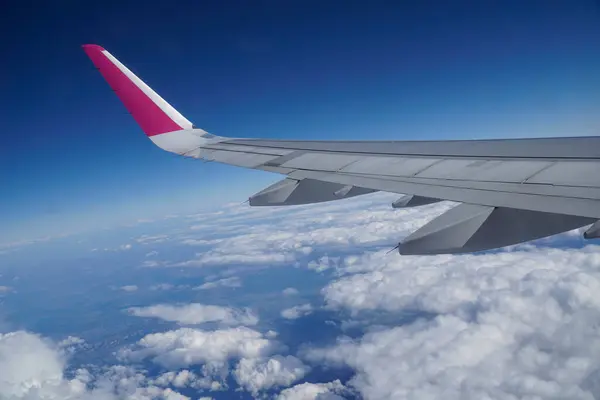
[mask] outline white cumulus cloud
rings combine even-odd
[[[57,349],[37,335],[22,331],[5,334],[0,334],[0,393],[7,397],[22,398],[37,391],[57,392],[61,390],[69,390],[69,382],[63,379],[63,370],[65,366],[64,358]]]
[[[129,367],[121,366],[112,366],[95,376],[86,369],[77,369],[71,378],[67,378],[65,372],[67,366],[66,357],[61,347],[38,335],[23,331],[16,331],[0,335],[0,398],[14,400],[62,400],[66,399],[79,400],[116,400],[126,398],[140,400],[160,399],[165,400],[184,400],[189,398],[169,388],[162,388],[149,384],[145,376]],[[80,344],[76,338],[71,337],[60,343],[62,347],[75,343]]]
[[[341,338],[336,346],[308,351],[306,357],[312,361],[346,364],[357,371],[350,383],[368,399],[412,399],[518,398],[593,399],[600,393],[600,261],[600,246],[590,246],[580,249],[538,249],[530,245],[527,250],[507,251],[481,255],[411,257],[386,257],[376,253],[354,258],[343,265],[355,275],[344,276],[322,290],[329,307],[350,310],[356,315],[369,310],[381,310],[397,314],[398,326],[375,330],[356,340]]]
[[[209,376],[202,376],[186,369],[178,371],[172,371],[164,373],[151,382],[155,385],[165,387],[171,385],[174,387],[179,388],[191,387],[197,389],[206,389],[212,391],[219,391],[225,389],[226,387],[222,381],[214,380]]]
[[[183,325],[194,325],[212,322],[217,322],[226,325],[256,325],[258,322],[258,317],[249,309],[240,310],[231,308],[212,305],[206,305],[198,303],[176,305],[161,304],[144,307],[137,307],[129,308],[128,312],[134,316],[159,318],[167,321],[176,322]]]
[[[120,359],[137,361],[148,358],[154,362],[168,368],[177,367],[185,367],[198,364],[208,364],[217,368],[224,365],[230,358],[258,358],[270,354],[276,345],[261,333],[246,327],[233,328],[211,331],[188,328],[183,328],[176,330],[145,335],[133,348],[123,349],[120,353]]]
[[[275,356],[268,359],[242,358],[237,365],[233,373],[238,384],[246,389],[255,395],[260,391],[274,387],[282,386],[285,387],[302,378],[310,369],[297,358],[293,356]]]
[[[338,394],[343,393],[346,389],[339,380],[336,380],[328,383],[303,383],[284,390],[277,396],[276,400],[343,400],[343,397]]]

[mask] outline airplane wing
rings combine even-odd
[[[460,204],[423,226],[398,245],[400,254],[446,254],[472,252],[498,248],[548,236],[592,224],[583,237],[594,238],[600,236],[600,181],[600,137],[443,141],[305,141],[229,138],[213,135],[196,127],[107,51],[98,45],[83,45],[84,50],[148,137],[160,148],[179,155],[287,175],[284,179],[250,197],[250,206],[276,206],[306,204],[347,198],[377,191],[406,194],[393,203],[394,208],[417,206],[443,200],[451,200]]]

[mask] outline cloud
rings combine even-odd
[[[142,268],[143,267],[150,268],[158,267],[164,265],[164,263],[160,261],[154,260],[146,260],[141,263]]]
[[[216,239],[212,240],[202,239],[189,238],[181,240],[183,241],[180,242],[185,245],[192,246],[205,246],[217,244],[221,242],[223,240],[219,239]]]
[[[316,271],[317,272],[322,272],[329,269],[337,267],[339,265],[340,257],[336,257],[322,256],[318,260],[314,260],[308,263],[308,268]]]
[[[169,388],[161,388],[149,384],[143,375],[129,367],[113,366],[96,375],[83,368],[74,371],[72,378],[67,378],[64,373],[67,366],[65,355],[58,346],[36,334],[23,331],[17,331],[6,334],[0,334],[0,392],[3,399],[25,400],[42,399],[48,400],[81,399],[115,400],[125,398],[144,400],[158,399],[169,400],[183,400],[188,398]],[[61,343],[79,342],[71,337]]]
[[[312,313],[313,309],[311,305],[307,303],[302,305],[296,306],[286,309],[281,312],[281,317],[288,319],[297,319],[303,316],[308,315]]]
[[[65,372],[67,368],[67,354],[63,350],[84,343],[82,339],[69,337],[57,344],[32,333],[20,331],[0,335],[0,392],[4,399],[83,399],[114,400],[126,398],[145,400],[155,399],[174,400],[189,399],[176,391],[180,389],[189,388],[199,391],[219,391],[227,389],[226,379],[229,374],[228,361],[235,358],[241,358],[233,374],[241,386],[254,393],[277,386],[286,386],[303,377],[309,368],[293,356],[268,356],[278,347],[259,333],[247,328],[236,328],[227,330],[205,331],[185,329],[157,334],[148,335],[138,342],[135,349],[125,349],[118,355],[124,360],[139,360],[149,357],[161,365],[176,369],[183,365],[203,365],[192,371],[186,369],[166,372],[154,378],[148,378],[145,373],[130,366],[118,365],[103,368],[77,369],[67,378]]]
[[[259,266],[289,265],[305,259],[315,252],[342,251],[368,246],[392,246],[405,236],[452,206],[452,203],[444,202],[416,209],[393,210],[390,204],[397,196],[386,194],[376,194],[338,202],[315,205],[263,209],[237,206],[230,209],[224,214],[212,219],[205,216],[200,230],[194,231],[199,237],[185,237],[185,244],[207,245],[207,249],[197,254],[195,258],[186,261],[169,264],[178,267],[198,267],[236,264],[236,265]],[[330,265],[327,257],[322,259],[317,263],[311,263],[311,267],[320,270],[333,267],[336,261],[333,257]]]
[[[296,289],[292,287],[288,287],[282,291],[282,294],[286,296],[292,296],[300,294],[298,293],[300,292]]]
[[[149,287],[149,290],[154,291],[161,291],[176,290],[180,290],[189,288],[189,285],[176,285],[168,283],[159,283],[161,284],[156,284]]]
[[[137,362],[147,359],[166,368],[172,369],[194,366],[194,371],[186,369],[164,373],[148,383],[158,387],[191,388],[215,391],[227,389],[227,378],[230,373],[237,383],[256,397],[259,392],[277,387],[285,387],[304,377],[310,368],[293,356],[273,355],[281,346],[272,339],[275,335],[261,333],[245,327],[234,328],[210,331],[186,328],[166,332],[147,335],[133,346],[121,350],[117,356],[123,361]],[[238,360],[233,370],[229,372],[229,364],[234,360]]]
[[[150,286],[149,289],[153,291],[157,291],[170,290],[176,287],[174,286],[176,285],[165,283],[161,283],[163,284],[158,284]]]
[[[550,398],[593,399],[600,391],[600,270],[600,247],[591,245],[581,249],[538,249],[529,245],[526,250],[504,251],[479,255],[410,257],[385,257],[378,253],[366,254],[342,265],[356,273],[339,279],[322,290],[329,308],[350,310],[355,315],[372,310],[392,312],[400,326],[375,329],[359,339],[340,338],[335,346],[307,351],[306,358],[315,362],[348,365],[357,372],[350,383],[360,391],[363,397],[373,399],[443,398],[448,399],[481,398]]]
[[[136,285],[125,285],[120,287],[121,290],[127,292],[133,292],[138,290],[138,286]]]
[[[600,246],[588,246],[582,249],[569,249],[565,250],[548,248],[539,249],[533,248],[527,251],[502,252],[483,255],[408,257],[387,257],[382,252],[366,254],[353,260],[347,268],[353,272],[360,272],[332,283],[322,290],[328,305],[335,308],[345,307],[352,311],[375,309],[390,310],[415,309],[429,312],[442,313],[465,311],[486,296],[502,293],[520,294],[515,286],[526,286],[540,290],[563,279],[581,274],[589,279],[589,285],[599,279],[597,268],[600,261]]]
[[[201,285],[194,288],[196,290],[203,290],[212,289],[220,287],[224,287],[235,288],[242,286],[242,280],[238,277],[230,277],[228,278],[224,278],[214,281],[205,283]]]
[[[276,400],[344,400],[341,396],[335,393],[344,393],[346,389],[339,380],[327,383],[303,383],[284,390],[277,396]]]
[[[63,348],[71,347],[76,346],[80,346],[86,343],[85,342],[84,340],[78,337],[72,336],[68,336],[67,338],[57,343],[58,347]]]
[[[269,354],[277,347],[275,343],[264,336],[260,332],[244,327],[233,328],[211,331],[188,328],[183,328],[171,331],[146,335],[131,348],[126,348],[120,351],[119,357],[125,360],[138,361],[147,358],[158,364],[168,368],[186,367],[191,365],[208,364],[212,367],[217,369],[225,365],[230,358],[259,358]]]
[[[161,396],[166,400],[190,400],[191,398],[187,396],[185,396],[177,392],[176,392],[169,388],[162,390],[162,393],[159,392],[161,391],[157,391],[159,395],[160,396]]]
[[[114,248],[104,248],[103,250],[107,252],[113,252],[126,251],[131,250],[132,246],[131,244],[124,244]],[[94,248],[90,251],[95,252],[99,249],[96,248]]]
[[[58,349],[62,350],[63,354],[72,355],[86,346],[86,341],[81,338],[73,336],[68,336],[68,337],[60,341],[56,345]]]
[[[143,235],[135,239],[136,242],[142,244],[160,243],[165,241],[168,240],[168,236],[163,234],[159,235]]]
[[[72,233],[62,233],[50,236],[50,235],[29,240],[23,240],[8,242],[0,243],[0,254],[5,254],[14,251],[18,250],[22,247],[40,243],[52,241],[56,239],[68,237],[74,234]]]
[[[233,308],[210,305],[205,305],[198,303],[190,303],[192,304],[175,305],[161,304],[145,307],[137,307],[129,308],[128,312],[134,316],[159,318],[167,321],[176,322],[183,325],[195,325],[210,322],[217,322],[226,325],[256,325],[258,322],[258,318],[250,309],[238,310]]]
[[[17,398],[23,398],[30,392],[34,392],[38,389],[47,387],[51,390],[60,390],[62,386],[68,388],[69,383],[63,380],[63,369],[65,365],[64,357],[54,348],[38,336],[21,331],[4,334],[0,334],[0,381],[0,392],[5,396]]]
[[[107,399],[114,400],[126,398],[129,399],[149,400],[153,399],[170,400],[189,400],[190,398],[181,394],[170,388],[162,388],[155,385],[141,372],[129,366],[116,365],[108,368],[101,374],[95,377],[85,370],[83,370],[86,383],[94,388],[88,392],[84,398],[96,399],[103,400]]]
[[[279,386],[288,386],[292,383],[302,378],[310,369],[297,358],[293,356],[275,356],[266,360],[252,358],[250,359],[244,358],[239,361],[233,373],[238,384],[256,396],[259,391]]]
[[[231,264],[258,265],[264,265],[283,264],[291,262],[296,259],[291,255],[273,253],[271,254],[254,253],[240,254],[233,254],[221,251],[217,252],[202,253],[200,258],[173,264],[171,266],[180,267],[199,267],[211,265],[227,265]]]
[[[205,246],[194,258],[178,263],[154,260],[155,252],[147,253],[146,266],[219,266],[262,267],[276,265],[301,266],[336,276],[322,291],[327,308],[362,318],[343,322],[341,326],[367,325],[367,334],[356,339],[340,338],[335,346],[310,349],[302,354],[306,363],[350,365],[356,373],[348,385],[359,389],[361,397],[374,399],[403,398],[588,398],[600,392],[600,338],[596,327],[600,325],[600,248],[592,245],[579,250],[539,249],[530,244],[483,255],[415,257],[385,255],[381,248],[390,248],[409,233],[452,206],[447,202],[409,210],[392,210],[389,204],[390,195],[379,195],[315,206],[272,209],[230,208],[211,219],[205,214],[193,217],[204,220],[201,225],[167,237],[178,245]],[[49,365],[15,380],[13,385],[31,397],[32,390],[57,394],[54,398],[68,398],[73,393],[95,393],[120,398],[178,398],[176,389],[223,390],[231,377],[253,394],[299,381],[309,370],[297,357],[273,354],[282,349],[273,331],[262,333],[247,327],[228,328],[224,326],[255,325],[259,320],[251,311],[195,303],[183,305],[162,304],[127,309],[133,316],[158,318],[188,326],[210,322],[222,325],[215,331],[187,328],[151,334],[117,352],[121,362],[149,361],[171,370],[151,379],[131,366],[113,366],[100,372],[82,369],[74,375],[64,373],[70,349],[79,346],[74,338],[57,345],[39,337],[41,365]],[[348,389],[338,381],[326,383],[303,383],[281,391],[279,399],[341,398]],[[199,289],[231,287],[242,283],[236,276],[202,284]],[[283,318],[297,318],[313,311],[309,303],[281,311]],[[163,240],[159,237],[143,237],[132,243],[138,246]],[[389,315],[386,327],[368,314]],[[157,284],[151,290],[173,290],[171,284]],[[281,295],[298,295],[296,288],[286,288]],[[133,292],[138,286],[128,284],[120,289]],[[26,362],[28,357],[20,357],[10,362]],[[551,245],[556,238],[535,244]],[[6,364],[0,353],[0,367]]]
[[[214,380],[209,377],[200,376],[193,372],[185,369],[178,371],[172,371],[164,373],[150,382],[155,385],[165,387],[170,385],[176,388],[181,388],[190,387],[196,389],[204,389],[212,391],[220,391],[226,389],[224,383]]]
[[[0,286],[0,295],[9,293],[13,291],[13,288],[9,286]]]

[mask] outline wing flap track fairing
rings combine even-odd
[[[467,253],[488,250],[516,244],[549,236],[581,227],[596,222],[593,218],[573,216],[516,209],[468,204],[460,204],[425,225],[406,238],[399,246],[399,252],[404,255],[447,254]]]

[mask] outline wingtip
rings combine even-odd
[[[94,51],[104,51],[105,49],[101,46],[94,44],[84,44],[81,46],[85,52]]]
[[[82,48],[109,85],[120,99],[147,136],[153,136],[165,133],[188,129],[192,129],[192,123],[185,118],[132,72],[101,46],[94,44],[83,44]],[[158,147],[168,146],[172,148],[173,142]],[[207,140],[202,137],[198,140]]]

